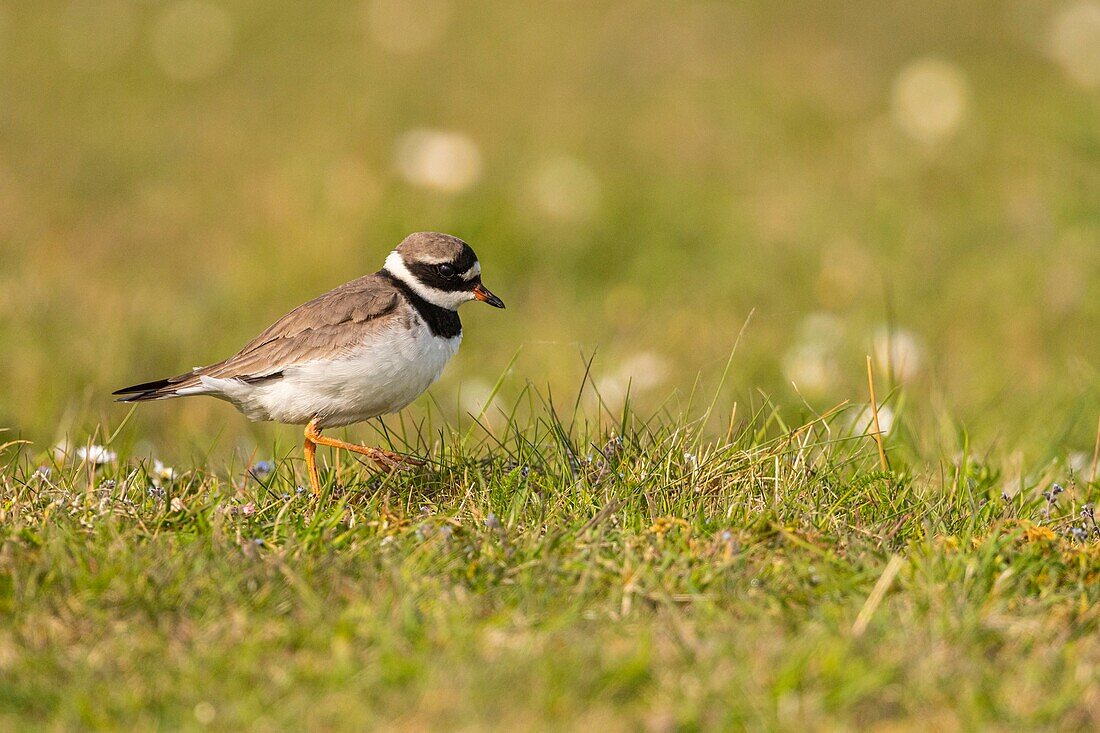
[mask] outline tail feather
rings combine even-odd
[[[247,385],[258,384],[283,378],[283,370],[272,371],[268,369],[257,374],[247,369],[248,364],[242,364],[234,358],[203,367],[197,367],[188,372],[171,377],[137,384],[117,390],[112,394],[119,398],[115,401],[128,403],[167,399],[192,395],[211,394],[219,396],[223,390],[218,386],[207,381],[206,377],[214,378],[218,381],[229,380]]]
[[[220,394],[219,388],[206,383],[203,378],[207,376],[230,380],[245,384],[257,384],[282,378],[283,370],[256,375],[238,374],[231,370],[228,374],[225,368],[230,362],[224,361],[204,367],[197,367],[189,372],[171,377],[138,384],[117,390],[112,394],[119,397],[116,401],[128,403],[166,399],[201,394]]]
[[[173,398],[180,395],[178,391],[198,382],[198,371],[184,374],[134,385],[117,390],[111,394],[118,396],[122,395],[115,401],[122,402],[138,402]]]

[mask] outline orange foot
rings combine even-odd
[[[423,461],[399,454],[388,450],[349,443],[322,435],[316,420],[312,420],[305,428],[304,451],[313,495],[320,495],[321,487],[316,465],[316,445],[323,445],[356,453],[367,457],[375,463],[380,469],[389,471],[402,470],[410,470],[414,467],[425,465]]]

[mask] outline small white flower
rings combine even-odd
[[[88,446],[82,446],[77,449],[76,455],[81,461],[85,461],[94,465],[101,465],[115,461],[117,458],[117,454],[103,446],[93,444]]]
[[[174,468],[166,465],[159,460],[154,459],[152,473],[154,478],[166,481],[173,481],[176,477],[176,472]]]

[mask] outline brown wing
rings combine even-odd
[[[362,342],[372,322],[394,311],[398,304],[399,293],[389,282],[375,275],[368,275],[332,290],[294,309],[248,343],[234,356],[207,372],[211,376],[240,377],[246,378],[262,376],[294,364],[319,358],[331,358]]]
[[[363,340],[379,319],[395,312],[400,304],[399,292],[384,278],[374,274],[357,279],[328,292],[292,310],[247,344],[235,355],[224,361],[167,379],[150,382],[121,390],[115,393],[125,395],[123,401],[138,401],[176,396],[176,391],[199,385],[199,377],[234,378],[250,381],[274,378],[285,368],[302,362],[339,356]]]

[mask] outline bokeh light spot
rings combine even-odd
[[[1089,88],[1100,86],[1100,3],[1090,0],[1085,0],[1068,6],[1057,13],[1053,20],[1050,36],[1051,51],[1054,57],[1068,75],[1078,83]]]
[[[537,210],[548,218],[565,221],[578,222],[591,219],[598,212],[601,189],[600,182],[589,166],[577,159],[566,156],[558,156],[542,162],[532,172],[529,184],[530,195]]]
[[[839,319],[829,313],[812,313],[802,322],[796,342],[787,350],[782,359],[782,367],[785,378],[794,384],[797,389],[805,395],[813,397],[825,395],[835,388],[841,378],[836,355],[844,334],[844,325]]]
[[[883,326],[874,334],[873,343],[876,361],[881,368],[889,370],[898,382],[909,382],[918,376],[924,363],[924,350],[920,338],[911,332],[903,330],[892,330]]]
[[[596,387],[603,404],[616,409],[623,405],[628,395],[635,395],[648,392],[662,385],[668,379],[672,366],[666,357],[654,351],[641,351],[627,356],[616,368],[596,380]]]
[[[895,124],[908,136],[922,143],[931,145],[943,142],[954,134],[966,117],[969,105],[969,89],[965,74],[955,65],[937,58],[924,58],[913,62],[903,69],[894,82],[892,97],[892,113]]]
[[[481,176],[482,158],[478,146],[466,135],[452,131],[425,129],[415,129],[404,134],[398,141],[395,153],[395,162],[398,172],[407,182],[420,187],[451,193],[462,191],[473,185]]]

